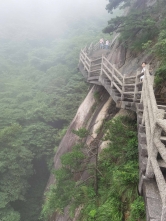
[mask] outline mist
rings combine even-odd
[[[105,8],[108,1],[106,0],[67,0],[25,0],[22,1],[18,0],[7,0],[3,1],[1,0],[0,5],[0,38],[19,39],[29,38],[29,39],[50,37],[54,38],[58,37],[62,34],[64,34],[68,27],[76,22],[77,22],[79,26],[79,22],[84,20],[88,22],[90,20],[95,22],[98,19],[108,21],[108,14]]]

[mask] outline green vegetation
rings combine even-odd
[[[134,1],[127,0],[125,1],[119,1],[109,0],[109,4],[108,4],[106,9],[110,12],[115,8],[122,5],[124,9],[129,3],[131,7],[129,13],[125,16],[120,16],[112,19],[108,22],[108,26],[102,31],[105,33],[111,33],[114,31],[121,33],[120,39],[122,43],[126,47],[130,49],[135,57],[139,53],[144,51],[144,50],[148,53],[153,53],[160,62],[160,68],[156,72],[156,76],[155,83],[158,85],[166,80],[166,34],[165,30],[166,26],[166,21],[165,17],[166,13],[166,6],[164,0],[159,0],[154,4],[152,6],[148,7],[139,1],[138,0]]]
[[[73,50],[71,44],[77,39],[63,40],[57,44],[52,42],[48,45],[44,47],[38,46],[33,46],[27,42],[22,42],[20,46],[15,42],[6,42],[6,44],[1,44],[0,51],[0,63],[2,63],[0,96],[1,103],[0,108],[0,156],[1,160],[0,171],[1,178],[0,183],[1,207],[0,208],[0,220],[9,221],[8,215],[8,211],[13,211],[12,213],[17,215],[18,220],[20,220],[20,216],[17,211],[21,213],[21,220],[37,220],[40,213],[40,209],[42,200],[42,196],[49,174],[48,169],[52,167],[52,160],[54,153],[54,147],[58,145],[63,135],[64,126],[67,126],[73,117],[80,103],[86,94],[87,88],[76,68],[78,61],[74,58],[78,56],[78,52],[81,46],[77,40],[78,43]],[[35,196],[29,192],[30,187]],[[34,192],[37,186],[40,191]],[[3,57],[4,53],[6,57],[4,62]],[[42,168],[43,174],[39,173]],[[68,53],[64,54],[65,49]],[[34,211],[37,206],[39,208]],[[35,178],[40,178],[40,181]],[[33,198],[34,204],[32,202]]]
[[[130,5],[130,2],[133,0],[109,0],[109,2],[106,7],[106,10],[108,10],[108,12],[112,13],[114,9],[115,9],[120,6],[122,6],[119,8],[124,8]]]
[[[156,8],[146,8],[148,7],[142,8],[137,7],[134,9],[133,7],[130,11],[127,16],[122,16],[111,19],[108,23],[108,25],[103,31],[106,33],[110,33],[114,31],[116,31],[121,33],[121,37],[120,38],[124,45],[129,48],[133,50],[136,52],[142,51],[142,44],[144,44],[148,41],[153,39],[158,35],[159,29],[158,31],[158,26],[156,22],[156,17],[151,15],[154,15],[156,11]]]
[[[0,64],[1,68],[0,73],[1,78],[0,83],[0,178],[0,196],[1,200],[0,205],[0,220],[5,221],[35,221],[39,220],[43,198],[43,194],[53,162],[53,157],[59,143],[66,131],[66,129],[76,112],[78,107],[87,93],[88,88],[77,68],[80,49],[93,41],[98,41],[101,35],[99,30],[102,22],[100,20],[98,26],[89,22],[77,22],[68,30],[68,34],[60,39],[26,40],[18,40],[0,39]],[[74,156],[76,157],[78,153],[74,151]]]
[[[108,121],[105,125],[104,131],[106,132],[105,140],[110,140],[110,145],[100,153],[97,164],[92,164],[89,157],[85,152],[85,146],[83,146],[83,138],[89,133],[83,128],[82,128],[76,132],[80,137],[80,144],[74,146],[71,152],[64,154],[61,158],[62,167],[54,172],[56,179],[56,183],[47,194],[45,203],[43,207],[42,215],[47,219],[52,214],[56,212],[63,213],[64,208],[68,205],[70,205],[70,215],[73,216],[76,208],[82,207],[79,219],[79,221],[88,220],[105,221],[109,220],[120,221],[124,220],[133,221],[138,219],[141,220],[145,220],[145,212],[143,200],[142,198],[138,196],[137,190],[138,180],[138,155],[136,125],[136,123],[125,117],[118,117],[118,118]],[[80,177],[86,171],[87,176],[85,180],[78,181]],[[95,172],[95,171],[97,171],[97,176]]]
[[[78,62],[80,48],[91,42],[97,42],[102,35],[99,31],[103,23],[99,18],[98,27],[89,20],[85,21],[76,21],[60,39],[26,40],[19,40],[0,39],[0,104],[0,212],[0,221],[38,221],[41,210],[43,193],[52,167],[52,159],[57,147],[77,109],[86,94],[88,89],[76,67]],[[137,195],[138,171],[136,128],[129,119],[118,118],[109,122],[104,126],[107,133],[105,139],[111,141],[108,147],[96,158],[98,145],[89,155],[85,154],[84,138],[88,133],[85,128],[73,132],[80,137],[80,143],[74,146],[71,152],[65,154],[61,157],[62,167],[54,172],[56,179],[56,183],[47,194],[45,203],[43,207],[41,220],[45,220],[54,212],[63,213],[64,208],[69,204],[72,217],[76,208],[83,206],[80,216],[80,221],[87,220],[105,221],[109,220],[120,221],[125,219],[129,221],[144,220],[145,213],[143,199]],[[152,7],[141,7],[137,1],[125,0],[110,0],[107,9],[110,13],[119,6],[123,8],[131,4],[133,10],[126,16],[117,17],[112,19],[104,30],[105,33],[121,32],[121,42],[135,53],[145,50],[149,53],[153,53],[161,60],[161,65],[157,72],[156,82],[161,83],[166,77],[166,21],[165,17],[166,7],[164,0],[160,0]],[[86,174],[87,179],[78,181],[83,173]],[[94,94],[95,101],[99,102],[99,94]],[[95,157],[95,163],[90,162],[93,157]]]

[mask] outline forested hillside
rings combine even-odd
[[[33,4],[28,7],[28,3],[17,4],[17,9],[27,8],[26,17],[21,24],[18,11],[6,6],[5,10],[0,9],[0,103],[0,221],[30,221],[47,220],[54,212],[63,213],[65,207],[71,203],[71,217],[74,217],[76,209],[84,204],[79,220],[95,220],[104,221],[109,220],[120,221],[125,219],[130,221],[143,220],[145,216],[143,200],[137,194],[138,175],[136,122],[128,118],[119,118],[112,120],[112,115],[97,132],[100,138],[111,141],[106,149],[102,152],[98,160],[97,170],[92,163],[83,168],[81,163],[87,162],[83,149],[84,138],[90,133],[84,128],[74,132],[80,139],[80,143],[73,147],[73,151],[61,157],[62,168],[53,172],[53,160],[59,144],[78,108],[87,93],[90,86],[86,83],[77,69],[80,49],[91,42],[98,42],[101,37],[111,39],[111,35],[114,31],[120,33],[119,45],[123,45],[129,51],[131,56],[136,57],[142,53],[154,56],[155,62],[159,61],[160,67],[157,71],[155,81],[159,85],[166,77],[165,73],[166,69],[166,21],[165,17],[166,7],[165,0],[160,0],[152,6],[149,1],[133,0],[110,0],[105,8],[111,13],[120,6],[127,11],[126,7],[131,6],[132,10],[125,16],[118,12],[119,16],[110,20],[105,28],[108,16],[103,17],[98,8],[90,17],[92,8],[96,8],[95,1],[87,7],[83,7],[83,0],[80,9],[69,3],[62,4],[59,12],[57,7],[60,1],[56,4],[52,0],[44,15],[45,20],[40,20],[40,14],[44,7],[44,1],[33,8]],[[75,174],[82,172],[82,168],[88,170],[90,175],[96,173],[96,180],[98,180],[98,191],[94,189],[95,179],[88,185],[80,185],[75,179]],[[52,172],[57,177],[57,185],[53,186],[47,194],[42,214],[41,209],[44,199],[43,195],[49,176]],[[99,94],[93,94],[97,104],[101,102]],[[5,27],[3,12],[8,19]],[[53,13],[59,15],[58,20],[54,20]],[[74,9],[68,13],[70,6]],[[13,10],[16,18],[12,17]],[[49,19],[51,25],[46,24]],[[124,148],[121,154],[122,143]],[[22,17],[25,11],[21,11]],[[149,7],[145,6],[148,1]]]
[[[38,38],[38,39],[18,37],[14,40],[10,36],[6,36],[0,39],[0,123],[0,221],[37,221],[40,215],[41,207],[43,200],[43,194],[52,166],[54,154],[59,143],[66,130],[66,128],[73,117],[78,107],[88,90],[88,86],[78,72],[77,68],[79,52],[81,47],[90,42],[99,40],[101,33],[101,26],[103,26],[103,18],[92,22],[77,20],[70,24],[61,37],[57,38]]]
[[[108,114],[102,125],[96,131],[96,136],[93,141],[93,134],[84,127],[72,132],[80,137],[80,142],[73,146],[71,151],[59,156],[62,166],[61,168],[57,168],[53,171],[56,181],[47,193],[45,203],[43,207],[42,214],[46,220],[68,220],[68,219],[81,221],[88,220],[94,220],[103,221],[107,220],[122,221],[135,221],[139,220],[144,221],[146,216],[143,198],[138,195],[139,170],[138,163],[138,150],[136,122],[128,118],[115,118],[111,120],[113,113]],[[127,75],[132,72],[136,73],[139,61],[144,57],[150,65],[153,60],[153,70],[152,74],[155,74],[155,86],[162,86],[166,79],[166,55],[166,38],[165,27],[166,23],[165,16],[166,9],[165,0],[153,1],[149,0],[145,1],[139,0],[110,0],[105,9],[112,13],[118,7],[125,9],[125,13],[108,21],[108,26],[103,29],[104,33],[112,34],[113,32],[120,33],[119,37],[114,48],[114,55],[115,66],[118,67],[118,63],[122,57],[124,63],[120,67],[127,65],[131,67],[132,71],[124,73]],[[108,66],[102,63],[105,68],[105,72],[107,77],[103,80],[106,86],[111,85],[108,77],[109,73],[106,70]],[[108,142],[106,148],[100,152],[100,144],[103,140]],[[87,143],[90,135],[92,139],[92,145]],[[88,170],[88,176],[86,178],[82,175]],[[95,156],[94,162],[90,159]],[[97,95],[99,102],[101,97]],[[86,75],[84,71],[80,71]],[[80,181],[78,178],[80,173]]]

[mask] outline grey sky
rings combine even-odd
[[[31,33],[37,33],[40,35],[44,34],[44,32],[50,32],[53,36],[57,32],[64,28],[70,23],[76,20],[83,19],[87,19],[91,17],[92,20],[94,16],[108,17],[108,13],[105,9],[106,5],[109,2],[106,0],[0,0],[0,37],[11,36],[9,37],[21,36],[31,36],[30,32]]]

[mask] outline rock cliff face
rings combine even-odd
[[[72,133],[72,130],[78,129],[82,127],[86,127],[90,132],[92,136],[87,136],[86,143],[90,146],[93,142],[97,135],[97,130],[102,126],[103,120],[112,118],[115,116],[123,115],[123,116],[127,115],[134,116],[132,112],[116,108],[115,103],[106,91],[102,86],[93,86],[89,92],[87,96],[80,106],[76,114],[60,144],[56,154],[54,158],[54,168],[57,169],[61,166],[60,157],[63,154],[71,150],[72,146],[77,143],[78,137]],[[65,210],[63,216],[55,213],[48,221],[76,221],[79,215],[81,208],[77,209],[75,217],[72,219],[69,218],[68,206]],[[99,152],[108,145],[108,141],[100,141],[99,146]],[[49,189],[50,185],[56,182],[55,178],[52,174],[47,185],[46,191]],[[95,93],[99,93],[99,99],[97,103],[94,98]],[[78,178],[84,180],[87,176],[87,172],[84,172],[81,177]]]
[[[54,169],[58,169],[61,165],[60,159],[61,155],[71,150],[72,146],[76,144],[78,140],[78,138],[74,133],[73,135],[72,130],[76,130],[85,126],[93,135],[95,139],[96,134],[95,132],[100,126],[103,120],[107,116],[117,112],[118,111],[114,103],[107,92],[103,87],[99,86],[93,86],[89,92],[85,99],[80,106],[75,116],[68,129],[59,146],[55,156],[54,159]],[[68,212],[68,208],[66,208],[63,215],[54,214],[50,219],[50,221],[65,221],[70,220],[69,217]],[[50,185],[56,182],[55,177],[51,175],[48,182],[46,189],[46,191],[49,189]],[[97,101],[95,100],[94,96],[97,92],[99,100]],[[92,141],[90,137],[89,138],[88,136],[87,141],[89,145]],[[80,179],[84,179],[85,176],[86,178],[86,174],[82,174],[82,178],[81,176]],[[76,215],[79,212],[77,211]]]
[[[102,91],[102,87],[97,86],[93,86],[89,92],[85,99],[80,106],[75,116],[68,129],[59,146],[54,158],[54,168],[57,169],[61,166],[60,160],[60,156],[65,153],[71,150],[72,146],[78,141],[78,137],[76,135],[72,133],[72,130],[76,130],[82,127],[84,127],[86,126],[86,122],[90,119],[91,116],[93,111],[92,109],[95,104],[94,94],[96,93],[100,93]],[[46,190],[47,189],[48,189],[50,185],[54,183],[55,181],[55,179],[53,175],[51,175],[48,182]]]
[[[109,55],[108,56],[108,60],[113,64],[115,64],[116,68],[123,74],[127,75],[128,76],[135,75],[137,70],[139,71],[142,69],[141,64],[146,61],[151,67],[154,70],[154,72],[157,67],[156,65],[157,61],[156,61],[154,56],[146,54],[147,53],[142,53],[135,55],[132,51],[117,40],[116,41]]]

